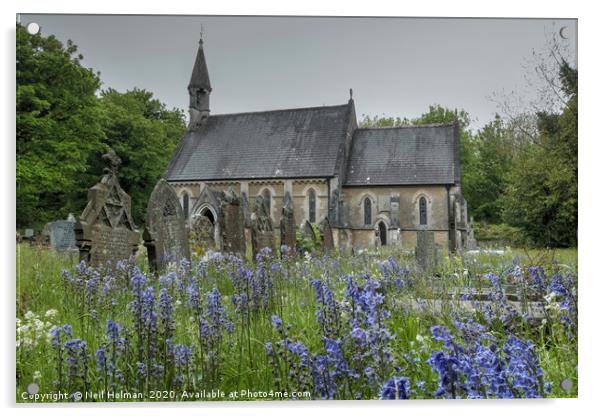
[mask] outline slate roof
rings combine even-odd
[[[337,157],[342,154],[340,150],[344,144],[351,103],[337,106],[327,106],[247,113],[213,115],[209,117],[207,123],[196,130],[188,131],[183,138],[164,175],[167,181],[249,179],[323,177],[334,177]]]
[[[210,92],[211,88],[208,71],[204,54],[202,40],[200,40],[198,49],[189,84],[189,88],[193,87],[196,88],[202,88]]]
[[[347,172],[344,183],[345,186],[376,185],[451,184],[459,182],[460,175],[459,146],[454,123],[444,125],[406,126],[408,127],[356,129],[353,136],[352,147],[347,166]]]

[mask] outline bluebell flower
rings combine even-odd
[[[410,385],[408,377],[403,377],[393,376],[385,382],[385,383],[382,387],[380,394],[380,400],[402,400],[409,399],[410,395]]]

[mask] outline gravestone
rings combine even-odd
[[[434,232],[426,230],[419,230],[417,233],[417,243],[415,251],[416,259],[417,264],[422,271],[429,272],[436,266],[436,249],[434,237]]]
[[[235,193],[232,189],[223,192],[220,202],[220,207],[218,215],[221,233],[222,249],[224,252],[235,253],[244,257],[246,253],[246,244],[244,230],[244,218],[242,210],[240,198]]]
[[[99,182],[88,190],[88,202],[80,217],[75,224],[76,244],[80,252],[80,259],[94,266],[106,266],[113,269],[118,261],[127,259],[137,252],[140,239],[140,235],[136,228],[131,215],[131,197],[120,187],[118,179],[118,170],[122,160],[111,150],[101,157],[106,165],[103,176]]]
[[[33,238],[34,234],[34,230],[32,229],[25,229],[24,236],[24,238],[29,239]]]
[[[257,255],[262,248],[268,247],[274,252],[274,234],[273,225],[262,196],[258,195],[256,198],[251,217],[251,234],[253,257],[255,259]]]
[[[147,207],[146,226],[143,235],[148,257],[149,264],[152,270],[163,270],[170,262],[176,262],[180,259],[190,259],[190,254],[185,223],[185,216],[177,195],[174,189],[164,179],[160,179],[152,191]]]
[[[330,251],[334,249],[334,243],[332,231],[329,221],[326,216],[320,223],[319,227],[320,231],[320,235],[323,251]]]
[[[189,239],[191,245],[195,251],[199,252],[208,249],[215,249],[215,226],[207,216],[200,214],[193,216],[190,230]]]
[[[73,251],[77,250],[74,227],[75,223],[68,220],[58,220],[48,224],[48,231],[50,246],[55,250],[59,252]]]
[[[306,220],[303,225],[302,230],[304,237],[310,240],[315,243],[317,239],[315,233],[311,224],[308,220]]]
[[[474,235],[474,230],[472,224],[472,219],[471,217],[471,222],[469,225],[468,235],[467,239],[466,248],[469,250],[476,250],[477,248],[477,243],[476,239]]]
[[[280,245],[286,245],[290,251],[294,253],[296,242],[296,229],[293,205],[293,201],[289,192],[287,192],[284,197],[283,201],[282,216],[280,222]]]
[[[349,245],[349,237],[347,231],[343,229],[339,229],[338,232],[338,246],[340,251],[344,252],[348,249]]]

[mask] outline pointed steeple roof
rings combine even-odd
[[[200,88],[210,91],[211,87],[203,48],[203,43],[202,38],[199,41],[199,45],[196,58],[193,69],[189,85],[187,87]]]

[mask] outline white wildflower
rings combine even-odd
[[[45,317],[50,318],[54,318],[58,313],[59,312],[55,309],[50,309],[46,311],[45,316]]]

